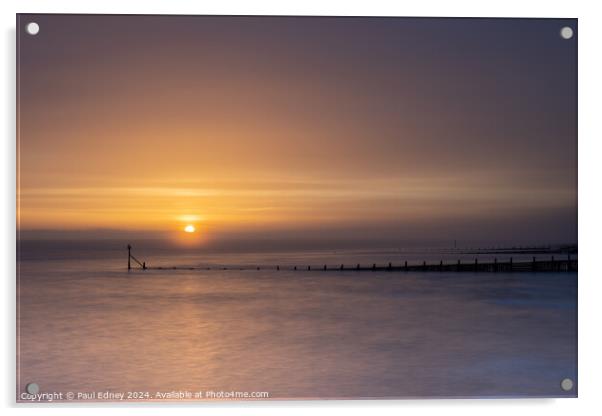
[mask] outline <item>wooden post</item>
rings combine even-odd
[[[297,266],[294,266],[294,270],[296,271],[297,270]]]
[[[443,271],[443,262],[444,261],[440,260],[440,271]]]
[[[461,268],[461,261],[459,258],[457,261],[457,270],[455,271],[459,272]]]
[[[344,264],[341,264],[340,269],[341,270],[345,269],[344,268]]]
[[[405,270],[406,271],[408,271],[408,264],[407,259],[404,264]]]
[[[128,244],[127,249],[128,247],[128,270],[131,270],[131,245]]]
[[[388,269],[391,270],[392,268],[392,264],[390,261],[388,264]]]
[[[536,271],[536,258],[537,257],[533,256],[532,261],[532,271]]]
[[[311,270],[311,266],[308,265],[307,268],[308,271]]]
[[[325,270],[327,270],[327,266],[325,264],[323,268]]]
[[[478,265],[478,260],[479,259],[475,258],[474,267],[474,271],[477,271]]]
[[[144,261],[143,264],[143,270],[146,270],[146,265]]]
[[[357,270],[360,270],[360,264],[357,264],[356,267]]]
[[[372,269],[373,270],[377,269],[376,268],[376,264],[373,264]]]

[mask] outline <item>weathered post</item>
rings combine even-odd
[[[390,261],[388,264],[388,269],[391,270],[392,268],[392,264]]]
[[[478,268],[478,260],[479,259],[475,258],[474,267],[474,271],[476,272]]]
[[[144,261],[142,265],[143,266],[143,270],[146,270],[146,264]]]
[[[360,264],[357,264],[356,266],[356,270],[360,270]]]
[[[323,268],[325,270],[327,270],[327,265],[324,265]]]
[[[127,249],[128,247],[128,270],[131,270],[131,245],[128,244]]]
[[[532,271],[536,271],[536,258],[537,257],[533,256],[532,261]]]
[[[459,272],[461,269],[461,261],[459,258],[457,261],[457,270],[455,271]]]
[[[404,264],[405,270],[406,271],[408,271],[408,264],[407,259]]]
[[[340,269],[341,270],[345,269],[344,268],[344,264],[341,264]]]
[[[376,264],[373,264],[372,269],[373,271],[376,270]]]

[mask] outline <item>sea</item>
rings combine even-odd
[[[433,272],[321,270],[321,266],[388,264],[472,261],[478,256],[479,262],[532,259],[533,253],[418,248],[229,252],[132,251],[150,269],[128,268],[125,244],[20,242],[17,265],[17,401],[123,401],[365,399],[430,398],[575,397],[577,393],[577,272]],[[561,388],[564,379],[573,381],[569,390]],[[168,269],[188,266],[194,270]]]

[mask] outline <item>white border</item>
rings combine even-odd
[[[15,4],[0,2],[3,31],[2,97],[0,114],[3,133],[0,169],[3,200],[1,220],[0,263],[3,267],[2,331],[4,335],[1,354],[3,374],[0,386],[1,404],[9,408],[7,413],[27,414],[39,411],[49,415],[79,414],[83,411],[92,414],[105,414],[108,409],[104,407],[57,405],[41,408],[14,404],[15,390],[15,168],[15,12],[44,13],[217,14],[346,15],[415,16],[556,17],[579,17],[579,261],[579,399],[462,400],[293,402],[217,403],[188,404],[175,409],[169,405],[136,405],[125,407],[110,406],[113,414],[128,414],[135,411],[151,415],[169,412],[216,414],[303,414],[307,413],[328,414],[337,411],[353,414],[397,414],[404,412],[433,414],[438,413],[468,415],[522,413],[553,415],[588,414],[601,407],[597,400],[602,378],[600,355],[602,351],[600,324],[602,297],[602,278],[599,274],[598,254],[602,248],[598,243],[602,234],[601,219],[602,207],[600,193],[602,132],[600,121],[602,89],[600,78],[602,71],[602,15],[596,1],[529,1],[525,0],[485,1],[393,1],[309,0],[290,2],[271,0],[236,1],[132,0],[62,1],[22,0]]]

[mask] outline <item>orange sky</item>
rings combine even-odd
[[[40,36],[19,35],[19,226],[25,230],[109,229],[172,231],[192,222],[205,234],[244,230],[251,231],[387,224],[499,221],[501,228],[514,226],[518,237],[525,224],[535,223],[530,229],[556,227],[552,236],[559,240],[572,240],[576,223],[576,153],[573,46],[551,33],[562,21],[542,21],[539,29],[551,32],[546,38],[524,22],[493,25],[486,41],[467,38],[467,28],[451,21],[428,21],[353,19],[346,21],[300,19],[139,17],[136,21],[114,16],[63,17],[36,16],[41,28]],[[408,31],[423,43],[403,44]],[[543,66],[557,63],[555,71],[541,71]],[[522,34],[520,38],[504,36],[505,31]]]

